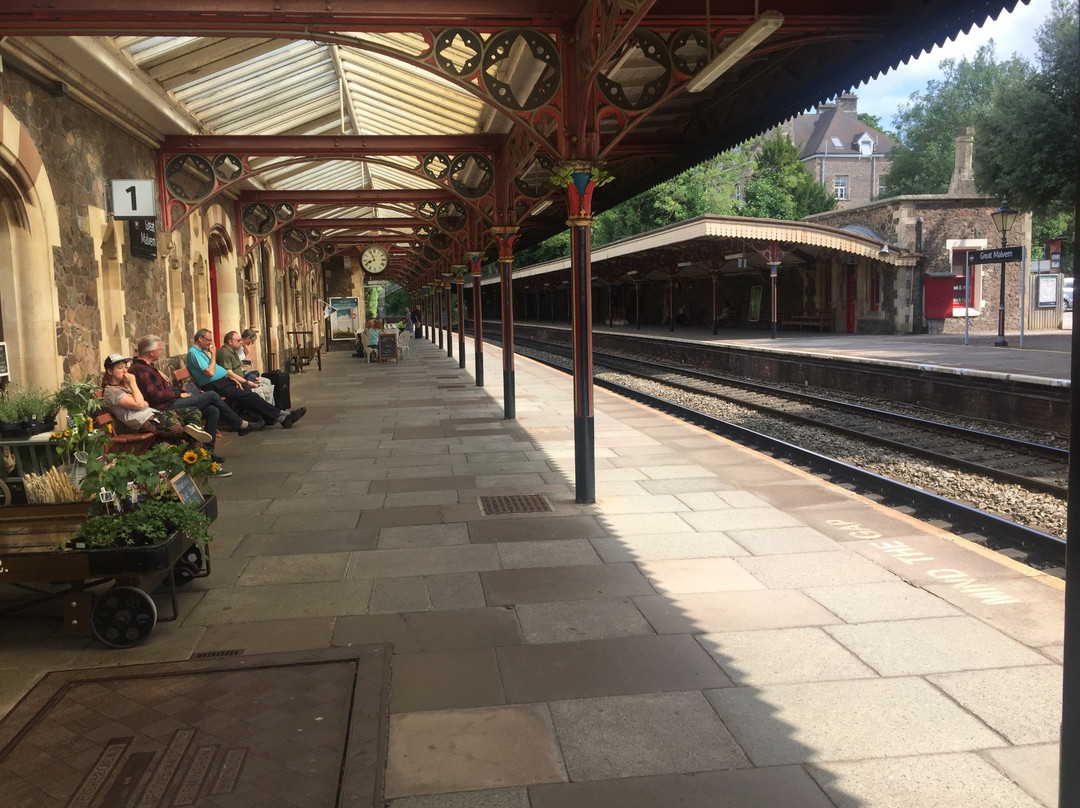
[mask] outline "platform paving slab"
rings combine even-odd
[[[550,708],[571,782],[749,767],[746,756],[699,691],[599,697],[552,702]]]
[[[764,584],[745,569],[733,558],[696,558],[690,559],[651,560],[639,561],[637,566],[658,594],[718,592],[727,591],[759,590],[765,588]]]
[[[847,623],[862,623],[950,616],[957,616],[961,614],[959,610],[934,595],[903,581],[881,582],[807,588],[804,593],[831,611]]]
[[[389,798],[565,781],[567,776],[548,709],[545,705],[520,705],[396,714],[390,716],[390,743],[388,748],[385,796]]]
[[[725,632],[701,635],[696,638],[703,648],[711,654],[735,685],[763,685],[876,677],[876,673],[819,628],[792,628],[743,632]]]
[[[588,540],[572,540],[501,543],[494,546],[497,552],[498,564],[505,569],[557,566],[578,566],[604,563]]]
[[[405,577],[491,570],[500,569],[499,557],[495,545],[452,545],[444,546],[363,551],[351,554],[346,577],[350,579],[369,579]]]
[[[804,589],[808,587],[890,581],[896,580],[894,575],[855,553],[842,549],[835,551],[784,554],[739,558],[736,562],[770,589]]]
[[[653,594],[653,590],[634,564],[615,564],[499,570],[480,573],[488,605],[497,606],[575,600],[588,600],[604,597],[616,597]]]
[[[635,597],[633,601],[658,634],[694,634],[711,633],[723,630],[748,630],[823,625],[839,622],[838,618],[826,609],[799,592],[787,590],[759,590]]]
[[[1057,808],[1059,793],[1060,747],[1056,744],[1043,744],[1039,745],[1008,747],[983,750],[982,755],[1004,774],[1047,808]]]
[[[217,625],[205,628],[195,648],[195,652],[239,650],[246,654],[299,651],[330,646],[336,617],[319,617],[261,621],[252,623]]]
[[[530,808],[528,789],[522,788],[489,789],[473,791],[440,794],[431,796],[407,797],[388,801],[388,808]]]
[[[838,808],[906,808],[937,805],[968,806],[983,808],[1044,808],[1038,802],[985,761],[973,753],[952,755],[831,763],[808,767],[811,774],[820,784]]]
[[[730,681],[713,659],[688,636],[642,636],[537,645],[524,645],[498,649],[499,664],[508,702],[537,702],[611,695],[705,689],[730,685]]]
[[[974,581],[962,578],[951,582],[925,586],[928,591],[1020,642],[1032,647],[1061,644],[1064,637],[1064,613],[1061,602],[1063,583],[1058,579],[1021,577],[1005,580]]]
[[[1047,661],[1038,652],[1026,647],[979,621],[965,615],[951,617],[941,617],[825,627],[827,632],[883,676],[898,676],[1020,666],[1038,665]]]
[[[700,772],[692,774],[663,775],[533,786],[528,789],[531,808],[670,808],[745,808],[752,806],[775,808],[836,808],[801,766],[785,766],[768,768]]]
[[[931,675],[926,678],[953,698],[962,706],[980,718],[1014,745],[1055,743],[1059,740],[1062,711],[1062,668],[1052,663],[1029,667],[1018,667]],[[1018,694],[1017,698],[1002,698],[1002,694]]]
[[[857,760],[976,750],[1006,745],[1004,739],[927,682],[918,678],[892,678],[725,688],[706,692],[706,697],[755,766],[770,766],[818,761]],[[822,720],[829,715],[837,720]]]
[[[747,555],[746,549],[721,532],[689,533],[623,536],[591,539],[592,545],[605,563],[614,563],[628,561],[724,557]]]
[[[306,530],[296,531],[280,531],[245,535],[232,551],[233,556],[261,557],[289,555],[299,552],[306,553],[333,553],[374,549],[378,539],[378,530],[363,528],[312,530],[310,519]],[[216,535],[210,551],[217,556],[220,540]]]
[[[324,553],[305,553],[299,552],[295,554],[249,558],[237,582],[239,586],[255,586],[267,584],[296,583],[343,580],[345,575],[350,556],[348,552]]]
[[[190,624],[204,626],[304,617],[326,617],[367,613],[367,609],[372,587],[371,581],[339,581],[296,584],[278,584],[209,591],[185,621]]]
[[[494,649],[485,648],[450,651],[394,655],[390,707],[392,713],[427,711],[501,705],[506,703],[498,663]]]
[[[515,609],[526,642],[530,644],[554,643],[649,635],[654,633],[648,622],[629,598],[584,600],[550,603],[520,604]]]
[[[430,652],[461,649],[496,647],[519,644],[523,641],[519,625],[512,609],[506,608],[485,608],[454,611],[407,613],[363,616],[340,616],[336,621],[332,645],[358,645],[379,642],[393,643],[395,653]]]
[[[761,556],[816,552],[835,552],[841,548],[840,544],[811,527],[802,526],[796,527],[749,529],[725,529],[726,535],[736,542],[752,555]]]

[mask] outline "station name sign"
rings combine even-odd
[[[1024,246],[1013,246],[983,250],[970,250],[968,253],[968,260],[970,264],[978,264],[1008,262],[1022,262],[1024,259]]]

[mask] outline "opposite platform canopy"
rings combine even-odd
[[[470,250],[495,255],[492,227],[521,227],[518,250],[565,228],[567,194],[548,180],[570,161],[583,161],[613,178],[595,192],[594,210],[603,210],[931,48],[1016,5],[1017,0],[900,0],[816,2],[809,0],[678,0],[476,0],[381,3],[362,0],[207,0],[170,4],[149,0],[6,0],[0,12],[0,53],[7,64],[62,92],[92,101],[161,154],[162,226],[170,229],[211,200],[236,199],[246,236],[244,250],[262,238],[280,238],[283,248],[314,263],[330,254],[382,244],[392,255],[386,277],[414,288],[464,263]]]

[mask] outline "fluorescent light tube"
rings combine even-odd
[[[784,16],[778,11],[765,11],[741,34],[726,48],[690,79],[687,85],[687,91],[694,93],[703,91],[724,73],[741,60],[783,24]]]

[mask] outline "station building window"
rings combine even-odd
[[[834,176],[834,194],[837,200],[847,200],[848,196],[849,180],[848,176]]]

